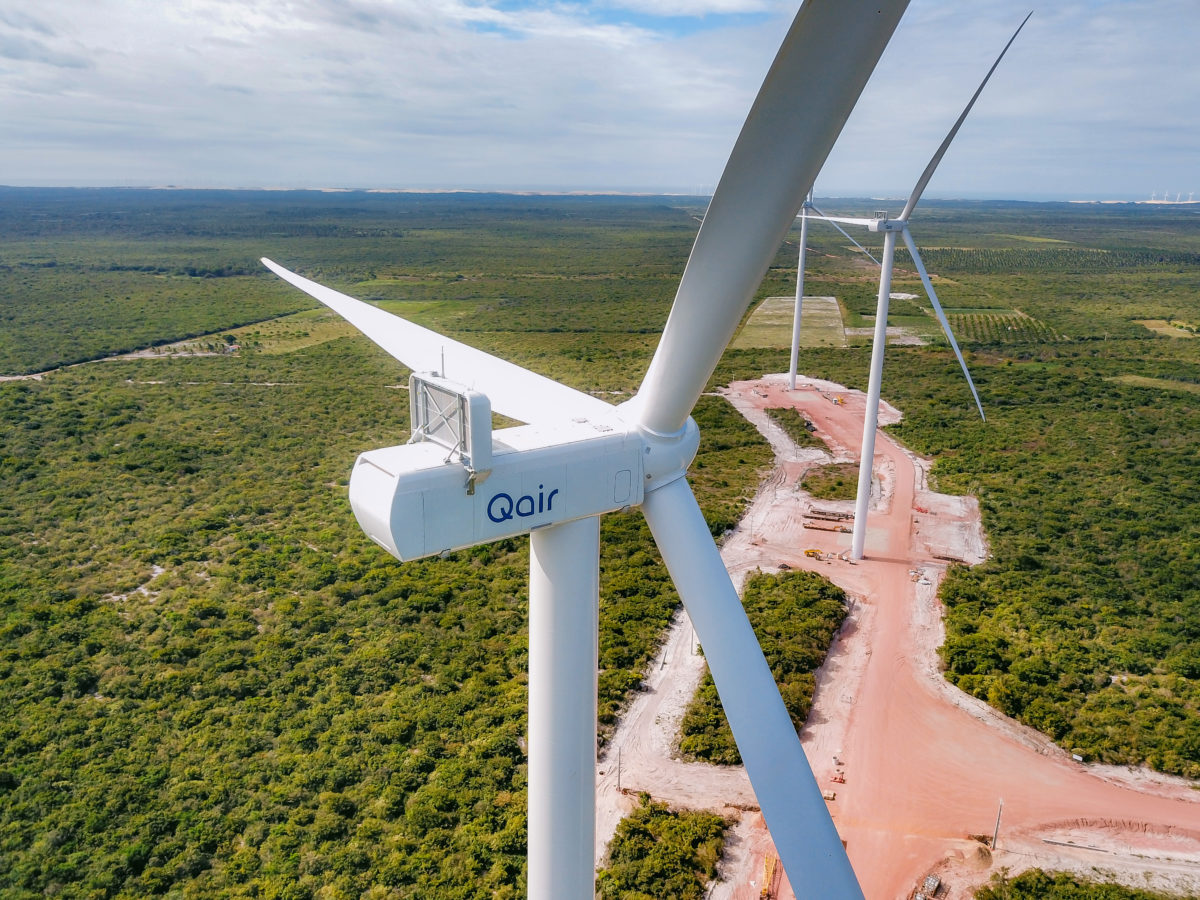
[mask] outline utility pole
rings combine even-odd
[[[991,848],[993,852],[995,852],[1003,807],[1003,798],[1000,799]]]

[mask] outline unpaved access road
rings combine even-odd
[[[831,520],[820,517],[851,506],[812,501],[796,488],[796,480],[822,454],[797,450],[761,410],[792,406],[806,414],[839,461],[857,457],[866,398],[839,386],[807,379],[792,393],[781,375],[732,385],[725,394],[773,443],[778,465],[722,552],[737,584],[754,567],[772,571],[781,564],[822,572],[852,597],[850,614],[818,676],[818,693],[801,739],[822,788],[837,793],[829,805],[868,900],[909,897],[923,875],[937,871],[948,885],[941,897],[966,898],[997,869],[1064,868],[1185,894],[1200,892],[1200,793],[1185,782],[1139,771],[1081,766],[1044,737],[952,687],[941,676],[937,652],[944,636],[935,592],[948,558],[977,563],[987,554],[974,501],[930,492],[926,486],[927,464],[881,433],[876,445],[877,488],[873,497],[866,559],[857,564],[804,557],[806,547],[834,554],[848,550],[850,534],[826,530]],[[704,668],[692,651],[690,629],[682,617],[641,694],[623,721],[600,766],[598,853],[631,798],[616,791],[616,761],[620,747],[622,786],[682,806],[736,811],[754,807],[742,770],[703,766],[670,759],[679,716]],[[734,832],[715,897],[760,897],[764,858],[773,851],[756,813],[746,811]],[[993,853],[969,835],[991,835],[1001,798],[1004,804],[997,852]],[[773,897],[794,896],[784,877]],[[794,897],[816,897],[799,885]],[[880,422],[899,417],[887,408]]]

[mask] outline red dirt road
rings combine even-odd
[[[774,506],[791,508],[752,528],[762,536],[755,544],[764,570],[783,563],[824,573],[856,599],[851,615],[820,676],[816,703],[802,739],[821,786],[837,791],[830,807],[868,900],[909,897],[923,875],[937,870],[946,879],[950,897],[964,897],[1002,866],[1017,871],[1033,866],[1068,868],[1183,892],[1200,891],[1200,793],[1181,781],[1143,775],[1089,769],[1037,734],[951,687],[940,675],[936,651],[943,638],[935,590],[948,556],[976,563],[984,554],[975,505],[924,490],[925,466],[883,433],[876,442],[875,470],[883,484],[872,504],[866,559],[856,565],[805,558],[805,547],[840,553],[849,547],[849,534],[803,527],[804,495],[786,496]],[[792,394],[779,376],[730,386],[727,397],[754,419],[754,410],[793,406],[809,417],[837,457],[858,457],[865,397],[833,385],[810,381]],[[997,852],[994,857],[968,835],[992,833],[1000,799],[1004,805]],[[787,486],[805,467],[783,464]],[[831,781],[840,768],[846,783]]]

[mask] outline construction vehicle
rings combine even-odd
[[[804,555],[807,557],[818,559],[818,560],[822,558],[823,554],[821,550],[813,548],[809,548],[804,551]]]

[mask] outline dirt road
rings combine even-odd
[[[836,385],[808,380],[793,394],[779,375],[731,386],[727,394],[775,446],[778,468],[722,551],[736,581],[755,566],[771,571],[781,563],[822,572],[853,597],[850,615],[818,677],[818,692],[802,739],[821,786],[837,792],[830,807],[868,899],[907,898],[922,876],[935,870],[947,881],[949,898],[967,897],[998,868],[1065,867],[1183,893],[1200,891],[1200,794],[1182,782],[1143,772],[1083,767],[1046,739],[950,686],[940,675],[937,652],[944,636],[935,591],[948,558],[977,563],[987,554],[974,501],[932,493],[926,488],[927,465],[882,434],[876,446],[877,485],[872,504],[866,561],[811,560],[802,554],[810,546],[834,554],[848,549],[850,534],[827,530],[828,516],[849,510],[850,504],[813,503],[794,485],[819,452],[802,455],[761,410],[794,405],[809,417],[837,460],[854,459],[861,434],[865,397]],[[606,844],[625,798],[615,792],[615,748],[621,747],[623,785],[684,806],[715,808],[752,804],[742,772],[669,760],[677,720],[704,668],[690,650],[690,629],[682,619],[651,677],[652,687],[623,720],[602,768],[598,843]],[[735,831],[716,896],[758,898],[770,842],[756,814],[745,814]],[[1000,799],[1005,802],[996,854],[969,835],[992,835]],[[891,409],[881,412],[881,423],[899,418]],[[774,896],[791,896],[785,880]]]

